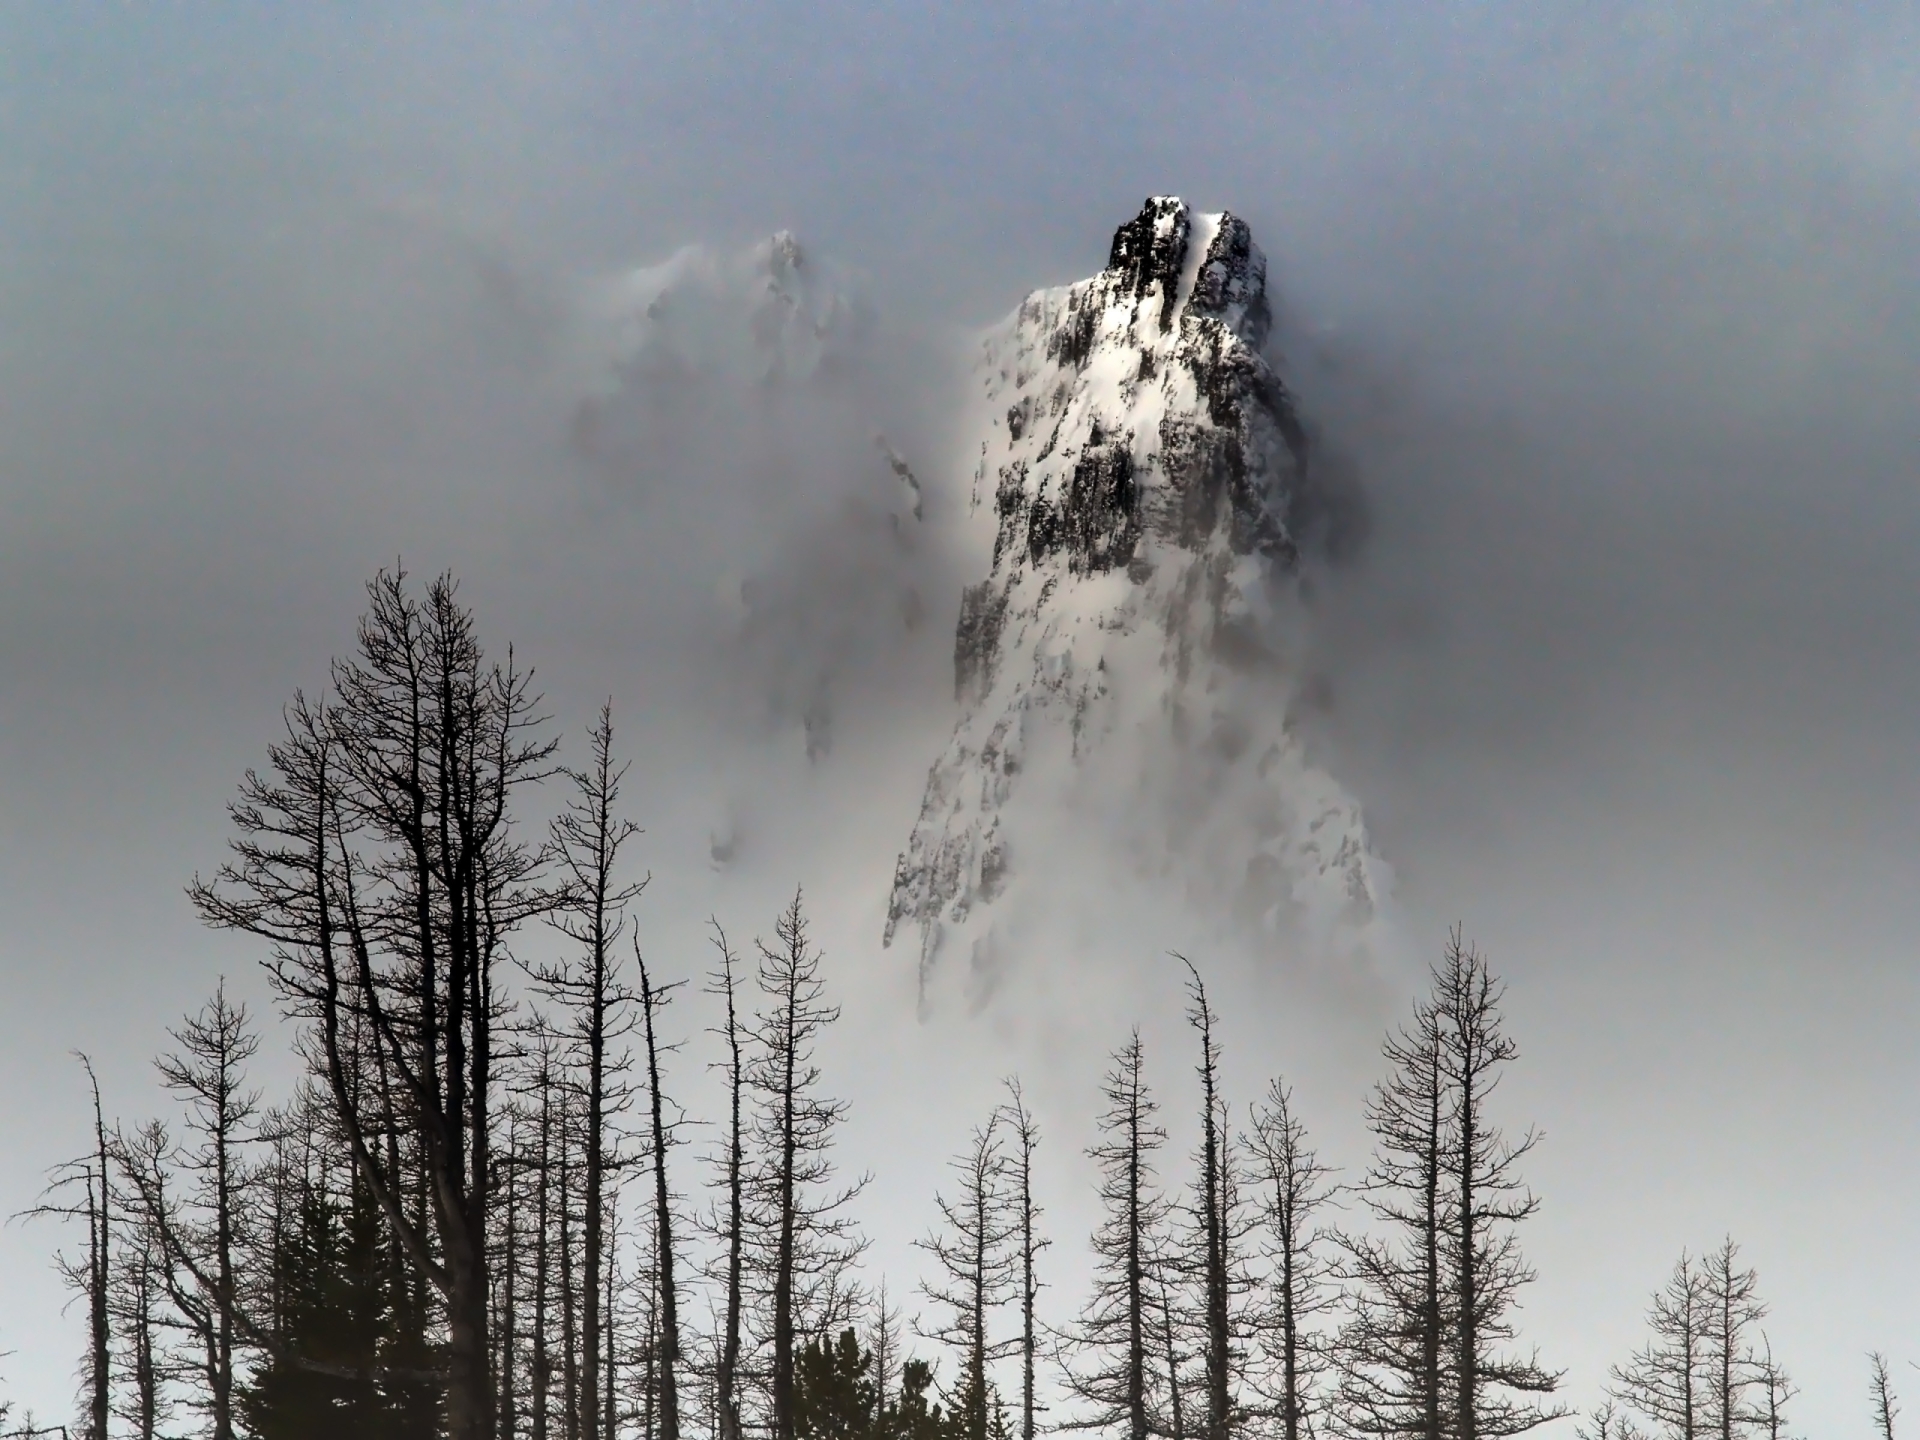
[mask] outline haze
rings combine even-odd
[[[221,975],[270,1014],[253,947],[199,928],[181,889],[224,856],[226,803],[296,687],[320,685],[382,563],[458,572],[492,645],[529,656],[570,738],[612,694],[655,883],[638,917],[654,954],[697,975],[705,916],[762,931],[796,882],[818,895],[861,1047],[837,1074],[889,1258],[928,1224],[932,1179],[1004,1069],[1029,1064],[1069,1178],[1103,1052],[1142,1019],[1168,1088],[1184,1082],[1167,946],[1205,941],[1165,915],[1137,950],[1040,956],[1017,1005],[917,1018],[911,958],[878,947],[887,876],[951,717],[950,633],[968,556],[935,550],[909,570],[878,556],[879,430],[930,478],[949,462],[956,336],[1102,264],[1111,230],[1156,192],[1245,215],[1269,257],[1289,372],[1320,435],[1359,475],[1373,520],[1364,546],[1309,573],[1314,752],[1359,797],[1396,876],[1403,949],[1360,977],[1294,977],[1215,957],[1240,1102],[1276,1069],[1296,1076],[1315,1131],[1350,1165],[1379,1040],[1457,919],[1504,974],[1521,1058],[1501,1104],[1544,1128],[1525,1326],[1583,1407],[1640,1335],[1644,1302],[1679,1252],[1734,1235],[1759,1271],[1805,1432],[1867,1433],[1865,1351],[1920,1360],[1915,1024],[1920,705],[1916,365],[1920,344],[1920,28],[1901,6],[818,6],[801,9],[315,7],[277,11],[14,9],[0,23],[0,1075],[0,1211],[32,1205],[47,1168],[85,1145],[86,1097],[73,1049],[95,1057],[111,1111],[134,1120],[157,1106],[148,1060]],[[582,448],[579,406],[608,387],[606,285],[693,242],[727,255],[785,227],[871,308],[862,349],[828,402],[740,420],[750,386],[724,374],[631,453]],[[0,1229],[5,1391],[49,1416],[67,1409],[81,1331],[47,1262],[54,1230]],[[910,585],[928,609],[913,633],[875,621],[865,597]],[[831,693],[832,753],[808,763],[804,711]],[[1071,1022],[1037,1013],[1093,973],[1109,983]],[[741,581],[757,580],[766,624],[739,626]],[[1058,1202],[1063,1250],[1082,1217]]]

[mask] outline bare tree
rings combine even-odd
[[[1532,1130],[1510,1143],[1490,1118],[1488,1104],[1517,1048],[1502,1028],[1502,988],[1455,928],[1441,961],[1431,970],[1432,995],[1416,1005],[1412,1026],[1391,1035],[1383,1051],[1392,1073],[1375,1091],[1366,1116],[1376,1139],[1375,1160],[1357,1191],[1389,1236],[1343,1236],[1344,1273],[1356,1290],[1355,1314],[1342,1335],[1342,1423],[1361,1435],[1486,1440],[1515,1435],[1568,1412],[1535,1400],[1556,1390],[1560,1376],[1541,1367],[1536,1356],[1511,1354],[1496,1348],[1515,1337],[1511,1317],[1520,1289],[1535,1277],[1518,1249],[1517,1227],[1539,1208],[1517,1167],[1539,1138]]]
[[[1239,1305],[1247,1283],[1233,1250],[1246,1233],[1237,1203],[1224,1104],[1219,1092],[1219,1053],[1214,1031],[1216,1019],[1197,968],[1183,956],[1175,956],[1188,968],[1189,1023],[1200,1041],[1200,1060],[1195,1071],[1201,1083],[1201,1138],[1192,1211],[1195,1243],[1186,1269],[1199,1281],[1205,1402],[1199,1434],[1202,1440],[1226,1440],[1239,1423],[1239,1402],[1233,1386],[1244,1362]]]
[[[665,1115],[666,1103],[661,1084],[660,1054],[678,1047],[659,1045],[656,1026],[657,1014],[678,984],[655,988],[636,943],[636,963],[639,969],[649,1091],[654,1192],[654,1287],[658,1311],[657,1380],[661,1440],[680,1440],[681,1426],[678,1380],[681,1352],[673,1218],[674,1209],[668,1175],[668,1153],[673,1131]]]
[[[567,1012],[581,1072],[581,1211],[578,1370],[572,1429],[589,1440],[599,1440],[604,1276],[608,1264],[605,1237],[608,1172],[618,1162],[609,1128],[631,1100],[623,1081],[627,1060],[617,1047],[633,1027],[628,1009],[632,997],[619,978],[617,944],[626,927],[626,908],[644,891],[646,880],[620,881],[620,851],[640,832],[637,825],[618,816],[619,793],[628,768],[614,762],[611,704],[606,702],[589,737],[589,761],[583,769],[567,771],[575,792],[552,824],[552,847],[569,901],[553,913],[553,923],[580,946],[579,958],[570,963],[533,967],[530,972],[540,992]]]
[[[82,1177],[87,1191],[86,1213],[90,1232],[86,1274],[90,1347],[87,1374],[91,1440],[107,1440],[111,1387],[108,1302],[110,1290],[111,1212],[112,1194],[108,1145],[98,1081],[89,1057],[83,1056],[93,1100],[95,1151],[90,1172]]]
[[[1343,1429],[1371,1440],[1442,1440],[1450,1418],[1446,1402],[1442,1171],[1447,1099],[1443,1078],[1438,1014],[1429,1002],[1419,1003],[1410,1026],[1390,1034],[1381,1051],[1390,1068],[1368,1101],[1365,1120],[1375,1139],[1374,1158],[1356,1191],[1384,1234],[1339,1233],[1340,1275],[1351,1291],[1351,1314],[1339,1338],[1340,1377],[1337,1395]]]
[[[1752,1268],[1741,1269],[1737,1263],[1738,1247],[1729,1236],[1703,1258],[1701,1268],[1708,1323],[1709,1410],[1712,1433],[1720,1440],[1730,1440],[1762,1423],[1766,1416],[1748,1401],[1748,1392],[1762,1381],[1759,1357],[1755,1354],[1749,1334],[1767,1314],[1765,1305],[1758,1297],[1758,1275]]]
[[[248,772],[232,810],[234,858],[189,892],[207,923],[260,936],[272,946],[271,970],[291,1013],[309,1023],[345,1140],[403,1253],[438,1298],[446,1329],[446,1419],[451,1440],[492,1440],[497,1419],[491,1375],[489,1215],[495,1091],[496,966],[515,927],[553,910],[563,896],[538,882],[539,854],[515,837],[510,806],[518,789],[549,774],[554,745],[537,734],[543,723],[525,672],[487,660],[451,577],[442,576],[417,599],[398,570],[375,577],[354,657],[334,663],[329,701],[296,696],[285,713],[285,736],[269,749],[270,773]],[[368,1114],[349,1086],[344,1036],[360,1017],[381,1069],[398,1081],[407,1128],[417,1139],[429,1225],[409,1204],[406,1180],[379,1151],[380,1117]]]
[[[160,1425],[169,1418],[172,1409],[165,1391],[170,1369],[161,1343],[159,1312],[164,1296],[162,1277],[164,1262],[161,1245],[148,1226],[134,1218],[123,1227],[124,1238],[114,1286],[113,1317],[121,1339],[127,1385],[118,1412],[138,1440],[155,1440]]]
[[[1105,1214],[1091,1241],[1096,1268],[1092,1294],[1076,1325],[1063,1338],[1061,1354],[1067,1391],[1086,1408],[1063,1428],[1125,1432],[1126,1440],[1145,1440],[1152,1431],[1150,1360],[1155,1248],[1165,1217],[1165,1202],[1156,1191],[1154,1158],[1166,1135],[1153,1119],[1157,1109],[1143,1077],[1143,1048],[1137,1029],[1116,1054],[1102,1086],[1106,1107],[1099,1121],[1100,1137],[1087,1153],[1100,1171],[1099,1197]]]
[[[1489,1105],[1505,1066],[1518,1056],[1518,1046],[1503,1029],[1503,987],[1456,926],[1433,980],[1441,1079],[1448,1093],[1450,1141],[1441,1157],[1452,1199],[1444,1218],[1445,1246],[1452,1275],[1451,1342],[1455,1440],[1517,1435],[1567,1413],[1564,1407],[1541,1405],[1529,1397],[1553,1394],[1561,1377],[1540,1367],[1536,1353],[1522,1356],[1495,1348],[1515,1335],[1510,1316],[1520,1289],[1535,1277],[1518,1250],[1517,1226],[1537,1213],[1540,1204],[1519,1174],[1519,1163],[1540,1140],[1531,1128],[1511,1143],[1489,1116]]]
[[[1761,1427],[1769,1440],[1786,1440],[1785,1406],[1798,1394],[1787,1373],[1776,1361],[1768,1338],[1763,1333],[1761,1353],[1757,1363],[1757,1382],[1760,1393],[1760,1400],[1757,1408]]]
[[[1016,1227],[1015,1235],[1021,1327],[1018,1349],[1021,1365],[1021,1419],[1020,1440],[1035,1440],[1037,1335],[1036,1309],[1039,1284],[1036,1274],[1037,1255],[1051,1242],[1036,1235],[1036,1222],[1041,1212],[1033,1197],[1033,1163],[1039,1140],[1039,1128],[1025,1105],[1022,1087],[1016,1076],[1005,1081],[1009,1097],[1001,1112],[1010,1130],[1013,1147],[1010,1164]]]
[[[142,1217],[166,1249],[188,1246],[194,1257],[193,1273],[211,1280],[211,1293],[198,1295],[186,1311],[199,1331],[206,1407],[214,1440],[234,1440],[234,1362],[238,1292],[236,1253],[241,1242],[238,1194],[243,1178],[239,1149],[253,1138],[248,1130],[258,1113],[258,1092],[247,1088],[245,1065],[257,1052],[259,1043],[245,1009],[228,1004],[223,980],[206,1007],[171,1033],[181,1051],[156,1061],[164,1086],[186,1104],[193,1146],[172,1158],[175,1166],[195,1178],[191,1219],[178,1226],[162,1203]],[[147,1173],[164,1159],[153,1154]],[[143,1199],[149,1192],[143,1184],[137,1188]]]
[[[825,1028],[838,1018],[839,1008],[826,1003],[820,952],[812,946],[799,891],[775,923],[775,943],[756,942],[760,957],[758,984],[767,1006],[760,1014],[748,1083],[756,1098],[757,1161],[747,1176],[748,1215],[758,1252],[753,1257],[758,1278],[767,1293],[773,1440],[795,1440],[795,1357],[800,1341],[846,1318],[855,1297],[846,1287],[847,1272],[863,1247],[846,1208],[866,1180],[842,1187],[835,1182],[830,1150],[834,1132],[846,1112],[846,1103],[821,1097],[815,1047]]]
[[[86,1251],[78,1260],[56,1252],[54,1263],[65,1284],[86,1300],[88,1344],[81,1363],[81,1398],[86,1440],[106,1440],[112,1408],[111,1299],[116,1276],[113,1261],[114,1192],[112,1182],[113,1166],[97,1076],[89,1056],[75,1052],[89,1080],[94,1114],[93,1148],[90,1154],[61,1164],[52,1171],[40,1202],[17,1218],[82,1219],[86,1224]],[[80,1199],[69,1198],[77,1187]]]
[[[1625,1365],[1612,1370],[1612,1395],[1655,1427],[1657,1440],[1698,1440],[1710,1432],[1709,1411],[1705,1390],[1710,1340],[1710,1301],[1704,1276],[1689,1256],[1683,1253],[1665,1287],[1653,1297],[1647,1320],[1653,1336]]]
[[[722,1291],[713,1380],[716,1440],[740,1440],[742,1430],[739,1397],[739,1374],[744,1316],[743,1279],[745,1236],[745,1136],[742,1104],[746,1080],[742,1027],[738,1013],[735,974],[736,959],[717,920],[712,922],[713,940],[720,962],[710,979],[709,993],[725,999],[725,1023],[721,1035],[726,1047],[725,1069],[729,1105],[726,1137],[719,1167],[723,1196],[712,1226],[721,1243],[722,1257],[717,1275]]]
[[[968,1147],[949,1163],[959,1180],[957,1196],[935,1195],[942,1228],[916,1244],[934,1259],[938,1277],[923,1283],[923,1294],[945,1313],[942,1320],[920,1334],[953,1348],[959,1360],[959,1380],[950,1393],[963,1440],[987,1440],[991,1403],[988,1365],[1008,1350],[989,1336],[989,1314],[1006,1300],[1014,1285],[1016,1256],[1011,1245],[1019,1230],[1006,1188],[1007,1159],[999,1147],[998,1113],[974,1131]]]
[[[1883,1353],[1876,1351],[1869,1354],[1870,1370],[1869,1394],[1872,1406],[1874,1426],[1878,1440],[1894,1440],[1894,1422],[1900,1411],[1891,1386],[1888,1361]]]
[[[1243,1143],[1251,1155],[1259,1192],[1258,1209],[1265,1234],[1266,1287],[1259,1325],[1271,1357],[1271,1378],[1261,1390],[1279,1418],[1279,1440],[1306,1440],[1313,1432],[1317,1383],[1325,1366],[1325,1343],[1313,1327],[1339,1298],[1331,1284],[1332,1268],[1323,1252],[1316,1217],[1333,1195],[1332,1172],[1308,1145],[1305,1126],[1295,1112],[1290,1089],[1277,1079],[1271,1081],[1264,1104],[1253,1112],[1251,1133]]]

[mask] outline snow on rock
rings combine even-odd
[[[924,980],[949,953],[969,955],[976,971],[996,963],[995,917],[1023,884],[1036,901],[1078,854],[1115,842],[1134,876],[1170,879],[1202,910],[1322,947],[1355,940],[1374,920],[1387,882],[1353,798],[1307,759],[1286,718],[1296,685],[1283,649],[1285,596],[1298,557],[1288,518],[1306,494],[1308,450],[1290,395],[1262,353],[1269,324],[1264,257],[1238,216],[1196,213],[1176,197],[1155,197],[1115,234],[1107,267],[1088,281],[1034,293],[984,337],[976,372],[982,416],[970,505],[981,526],[992,525],[990,573],[964,592],[954,646],[955,688],[963,714],[929,777],[918,819],[895,870],[885,938],[917,945]]]

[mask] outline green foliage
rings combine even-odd
[[[383,1382],[374,1376],[384,1366],[424,1367],[438,1363],[424,1337],[424,1320],[394,1277],[381,1217],[372,1199],[357,1185],[345,1204],[316,1187],[303,1187],[290,1230],[279,1238],[271,1258],[272,1283],[277,1297],[279,1341],[288,1358],[263,1357],[240,1392],[240,1412],[249,1433],[261,1440],[334,1440],[347,1434],[369,1440],[429,1440],[440,1433],[437,1388],[425,1381]],[[328,1375],[290,1358],[360,1372],[353,1376]]]
[[[879,1407],[871,1353],[861,1346],[852,1328],[843,1330],[836,1343],[819,1336],[805,1343],[795,1358],[795,1421],[798,1440],[874,1440]]]
[[[909,1359],[903,1364],[897,1393],[883,1394],[873,1366],[873,1356],[850,1327],[833,1340],[817,1336],[796,1352],[796,1429],[799,1440],[962,1440],[965,1396],[952,1396],[946,1408],[935,1397],[934,1367],[925,1360]],[[1008,1428],[1003,1407],[989,1384],[987,1390],[991,1440],[1007,1440]]]

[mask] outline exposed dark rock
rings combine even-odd
[[[991,687],[1007,605],[1006,594],[988,580],[964,588],[956,633],[954,657],[956,698],[964,702],[981,699]]]

